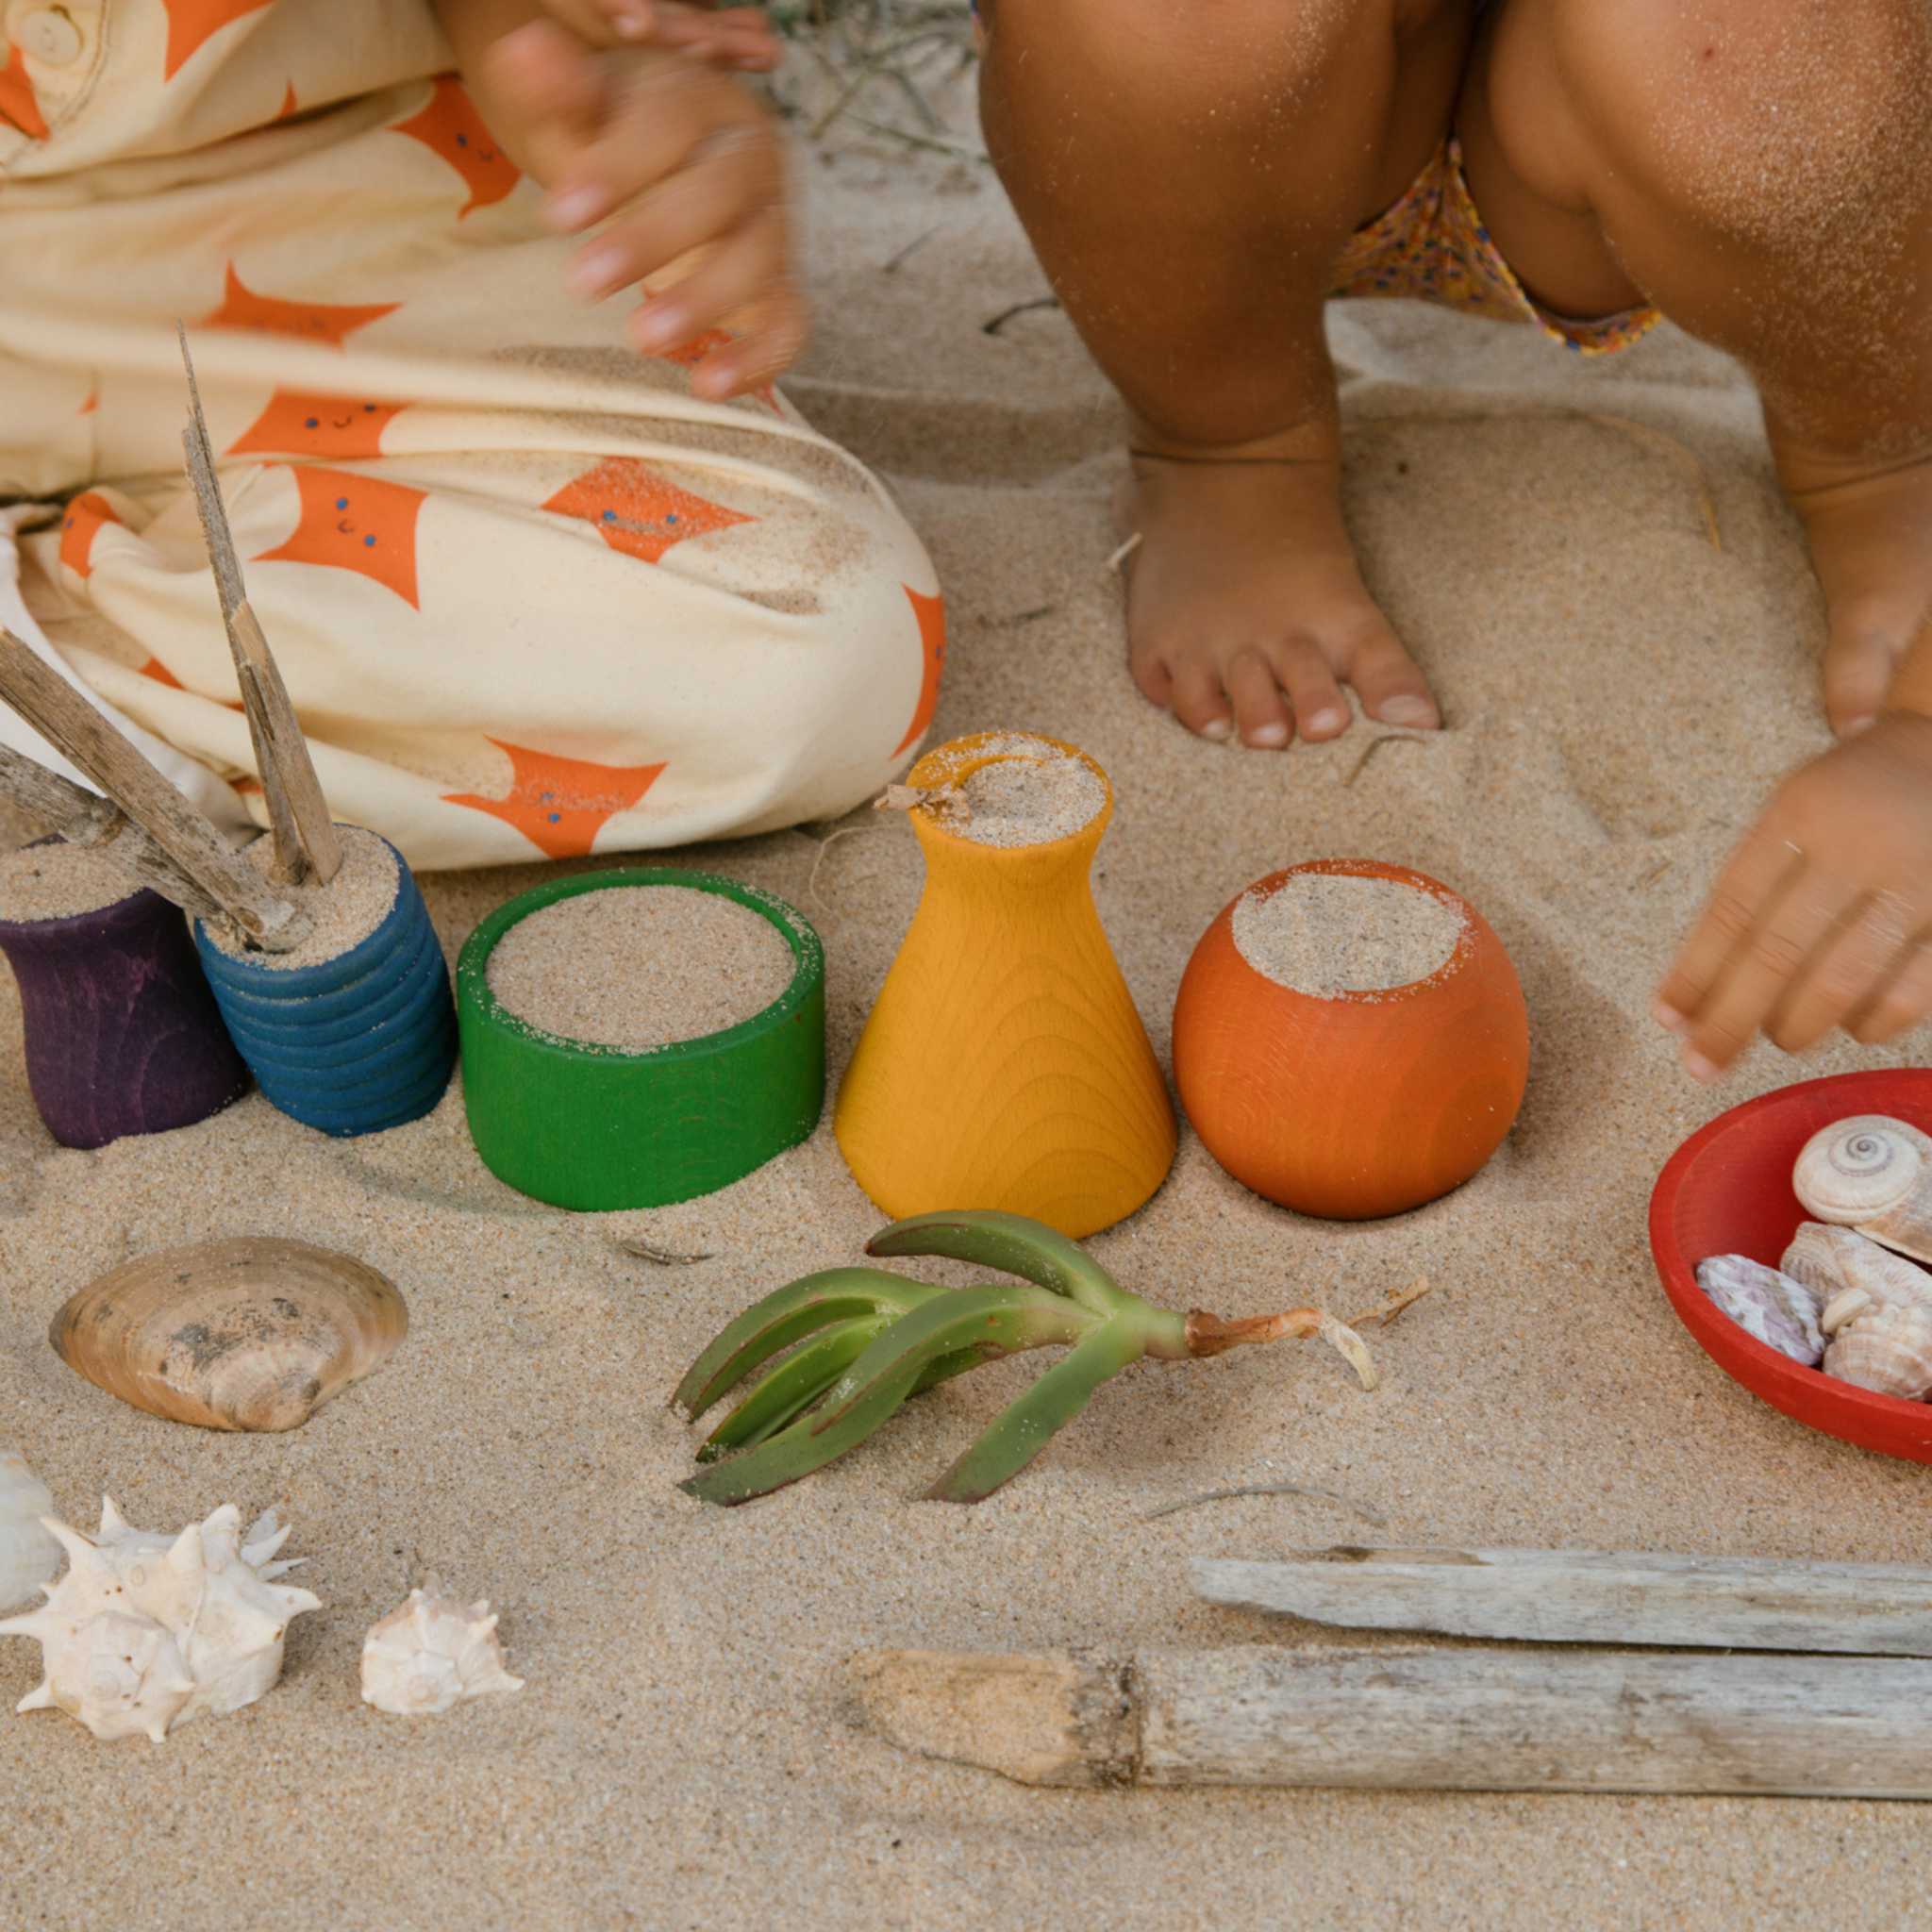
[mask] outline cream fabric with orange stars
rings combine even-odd
[[[584,308],[561,289],[569,244],[541,228],[537,192],[495,144],[457,79],[425,0],[0,0],[0,494],[43,507],[18,538],[25,605],[64,664],[106,703],[228,781],[260,823],[259,786],[180,449],[186,400],[173,322],[186,320],[248,590],[296,702],[335,813],[390,836],[418,867],[458,866],[659,846],[835,816],[880,788],[911,756],[931,720],[944,655],[944,617],[925,554],[878,483],[774,393],[711,406],[689,393],[693,350],[651,362],[625,344],[623,302]]]

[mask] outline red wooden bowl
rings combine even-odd
[[[1457,893],[1409,868],[1363,860],[1323,860],[1272,874],[1248,891],[1272,892],[1296,872],[1351,875],[1406,884],[1452,905],[1465,927],[1451,957],[1430,976],[1399,988],[1320,997],[1284,987],[1251,967],[1234,941],[1233,918],[1243,892],[1221,913],[1198,944],[1182,981],[1174,1019],[1174,1069],[1184,1108],[1209,1151],[1235,1178],[1270,1200],[1308,1215],[1364,1220],[1404,1212],[1452,1190],[1479,1171],[1510,1129],[1524,1096],[1528,1066],[1528,1016],[1515,971],[1495,933]]]
[[[1719,1116],[1687,1141],[1666,1164],[1652,1193],[1650,1241],[1662,1285],[1681,1320],[1706,1352],[1739,1383],[1796,1421],[1843,1441],[1906,1459],[1932,1463],[1932,1406],[1871,1392],[1798,1364],[1752,1337],[1713,1305],[1695,1284],[1695,1265],[1711,1255],[1736,1253],[1774,1267],[1805,1213],[1790,1186],[1795,1157],[1814,1132],[1852,1114],[1886,1114],[1932,1133],[1932,1069],[1861,1072],[1799,1083],[1753,1099]]]

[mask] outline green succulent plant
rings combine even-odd
[[[1198,1310],[1182,1316],[1124,1291],[1074,1241],[1038,1222],[1000,1212],[930,1213],[895,1223],[867,1244],[874,1257],[944,1257],[997,1269],[1022,1281],[948,1290],[872,1267],[839,1268],[807,1276],[760,1300],[724,1329],[692,1364],[671,1399],[694,1421],[765,1368],[697,1452],[704,1468],[680,1486],[704,1501],[728,1506],[748,1502],[812,1474],[872,1435],[909,1398],[992,1359],[1029,1349],[1062,1346],[1070,1351],[1009,1405],[927,1494],[934,1499],[976,1503],[1021,1472],[1109,1377],[1141,1357],[1176,1361],[1220,1354],[1234,1346],[1320,1335],[1342,1351],[1368,1389],[1377,1380],[1365,1345],[1351,1327],[1314,1307],[1230,1322]],[[1384,1321],[1422,1291],[1418,1289],[1375,1311]]]

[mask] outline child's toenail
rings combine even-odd
[[[1345,721],[1344,713],[1330,709],[1318,712],[1308,720],[1307,728],[1309,734],[1315,736],[1327,736],[1341,730]]]
[[[1685,1031],[1689,1024],[1685,1015],[1664,1001],[1658,1000],[1653,1004],[1652,1014],[1657,1024],[1665,1030],[1674,1034],[1680,1034]]]
[[[1382,707],[1379,715],[1383,722],[1400,725],[1422,728],[1434,724],[1434,711],[1426,701],[1419,697],[1404,695],[1391,699]]]
[[[1247,742],[1256,747],[1277,748],[1287,743],[1289,736],[1288,727],[1278,723],[1270,723],[1257,726],[1247,734]]]
[[[1232,728],[1230,721],[1224,718],[1216,718],[1208,721],[1198,727],[1201,735],[1216,741],[1225,741],[1229,736]]]
[[[1865,714],[1847,721],[1841,728],[1841,737],[1848,739],[1868,730],[1875,722],[1874,715]]]

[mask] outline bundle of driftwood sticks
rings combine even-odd
[[[1554,1551],[1335,1548],[1287,1563],[1195,1560],[1194,1587],[1208,1601],[1348,1627],[1508,1641],[1502,1646],[1416,1642],[1400,1646],[1160,1650],[1129,1657],[869,1652],[847,1666],[860,1722],[908,1750],[985,1767],[1024,1783],[1059,1787],[1235,1785],[1932,1798],[1932,1571],[1892,1566]]]

